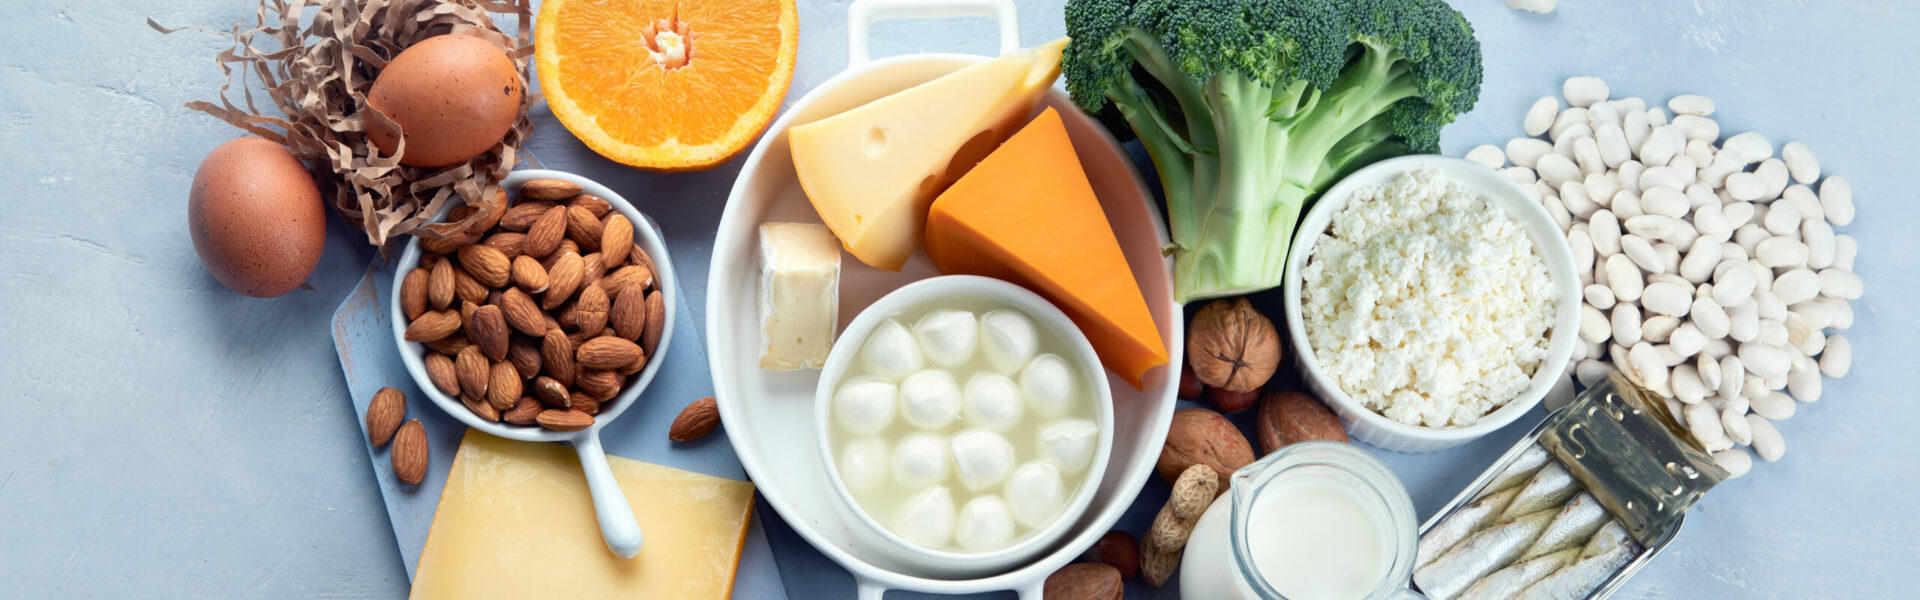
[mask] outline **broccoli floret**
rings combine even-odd
[[[1440,129],[1476,102],[1481,79],[1480,48],[1469,23],[1441,0],[1070,0],[1066,9],[1067,34],[1074,40],[1066,50],[1063,67],[1075,103],[1110,126],[1122,120],[1147,151],[1159,173],[1167,200],[1177,298],[1183,301],[1255,291],[1279,285],[1296,221],[1312,198],[1352,171],[1386,157],[1437,151]]]

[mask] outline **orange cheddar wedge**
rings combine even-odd
[[[1049,107],[939,196],[932,205],[924,238],[928,255],[942,273],[990,276],[1019,284],[1047,298],[1068,315],[1090,340],[1105,366],[1139,389],[1145,371],[1168,362],[1168,355],[1149,309],[1113,232],[1081,166],[1060,116]]]

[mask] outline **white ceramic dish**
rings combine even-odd
[[[1287,260],[1283,305],[1292,352],[1309,386],[1346,422],[1353,437],[1380,448],[1401,452],[1422,453],[1457,447],[1509,424],[1538,404],[1556,384],[1562,382],[1576,342],[1580,303],[1579,282],[1569,247],[1553,218],[1516,183],[1496,172],[1466,160],[1432,155],[1414,155],[1385,160],[1355,172],[1325,192],[1298,225]],[[1519,396],[1472,424],[1464,427],[1435,428],[1407,425],[1387,418],[1363,406],[1338,388],[1322,370],[1306,337],[1300,309],[1301,274],[1315,243],[1330,225],[1333,215],[1346,205],[1357,188],[1382,186],[1405,172],[1425,168],[1436,168],[1448,179],[1469,188],[1503,209],[1525,229],[1548,268],[1557,305],[1545,360],[1537,369],[1528,388]]]
[[[634,404],[656,374],[663,361],[653,360],[627,382],[618,395],[595,418],[594,426],[570,433],[482,420],[456,399],[440,391],[428,378],[421,357],[425,348],[421,343],[404,341],[403,334],[407,324],[398,299],[400,285],[394,285],[389,310],[402,360],[420,390],[443,411],[475,429],[501,437],[523,441],[566,442],[576,449],[588,482],[604,541],[613,553],[627,559],[637,555],[643,538],[630,506],[610,472],[598,431]],[[580,176],[552,170],[520,170],[511,172],[502,184],[514,196],[525,183],[538,179],[560,179],[579,184],[585,192],[599,196],[635,224],[635,241],[645,249],[657,268],[655,276],[664,301],[665,323],[654,355],[664,355],[671,343],[677,306],[677,281],[666,246],[654,222],[612,190]],[[410,240],[402,253],[395,271],[397,278],[418,266],[422,252],[417,238]],[[444,218],[451,204],[435,219]]]
[[[1114,405],[1113,454],[1087,509],[1047,554],[1010,572],[973,579],[947,579],[919,571],[891,551],[853,532],[868,526],[846,516],[838,506],[830,476],[814,452],[819,437],[809,423],[818,371],[776,372],[759,370],[757,226],[768,221],[820,222],[794,176],[786,132],[792,124],[810,122],[985,60],[968,55],[910,55],[870,61],[864,52],[866,33],[874,19],[893,17],[988,17],[1001,23],[1003,51],[1014,49],[1013,5],[1007,0],[877,3],[859,0],[850,7],[851,67],[795,102],[764,134],[746,160],[718,227],[709,276],[707,327],[710,362],[719,409],[737,455],[767,501],[806,540],[855,576],[861,598],[878,600],[888,588],[950,594],[1010,590],[1038,599],[1045,577],[1080,554],[1121,517],[1151,474],[1174,410],[1177,375],[1162,367],[1148,372],[1144,391],[1110,378]],[[1159,251],[1168,242],[1159,209],[1115,139],[1056,88],[1042,102],[1057,109],[1145,296],[1174,365],[1183,360],[1184,323],[1171,291],[1170,264]],[[898,274],[869,268],[848,256],[843,259],[840,322],[847,322],[877,298],[903,285],[938,274],[922,251]]]
[[[916,570],[960,578],[1000,572],[1029,561],[1054,545],[1075,520],[1068,516],[1083,513],[1107,468],[1113,440],[1113,408],[1111,387],[1092,345],[1065,314],[1037,294],[1009,282],[983,277],[957,275],[929,278],[901,287],[870,305],[845,328],[821,371],[814,401],[819,454],[844,507],[867,528],[854,531],[875,533],[877,538],[917,565]],[[1054,520],[1006,547],[986,552],[961,552],[927,548],[900,537],[859,506],[841,478],[828,431],[832,419],[831,399],[846,370],[873,329],[893,315],[937,305],[949,300],[983,300],[995,305],[1013,308],[1033,319],[1040,332],[1066,343],[1068,351],[1063,354],[1094,387],[1090,396],[1096,406],[1096,422],[1100,431],[1093,458],[1083,480]]]

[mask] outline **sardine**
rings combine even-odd
[[[1589,541],[1597,530],[1609,521],[1610,515],[1597,499],[1583,491],[1575,495],[1559,513],[1541,536],[1519,559],[1523,561],[1571,548],[1577,548]]]
[[[1507,566],[1540,536],[1556,514],[1557,510],[1543,510],[1535,513],[1504,520],[1462,541],[1430,564],[1415,571],[1413,580],[1427,596],[1434,600],[1450,600],[1485,575]]]
[[[1483,496],[1459,508],[1429,531],[1419,540],[1416,560],[1416,568],[1425,566],[1436,559],[1461,540],[1498,521],[1508,505],[1519,491],[1517,487]]]
[[[1586,598],[1622,567],[1629,563],[1642,550],[1617,521],[1609,521],[1584,548],[1579,559],[1528,587],[1515,597],[1525,600],[1578,600]]]
[[[1557,509],[1564,505],[1570,497],[1579,490],[1578,482],[1566,469],[1557,463],[1552,463],[1542,467],[1527,483],[1503,513],[1503,517],[1509,518],[1548,509]]]
[[[1530,559],[1497,571],[1481,579],[1460,596],[1460,600],[1504,600],[1515,597],[1523,590],[1578,559],[1581,550],[1577,548],[1568,548]]]
[[[1553,461],[1551,455],[1537,443],[1529,446],[1526,450],[1505,468],[1482,490],[1481,494],[1484,495],[1517,487],[1523,484],[1549,462]]]

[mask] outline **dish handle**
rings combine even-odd
[[[1010,54],[1020,49],[1016,8],[1012,0],[855,0],[848,8],[848,67],[852,68],[871,61],[868,44],[870,29],[876,21],[892,19],[943,19],[973,17],[982,17],[994,20],[999,28],[1000,54]]]
[[[880,582],[855,574],[856,586],[856,600],[883,600],[885,594],[890,588]]]
[[[605,544],[612,553],[624,559],[634,558],[641,548],[643,537],[635,515],[612,473],[595,427],[571,443],[576,449],[584,473]]]

